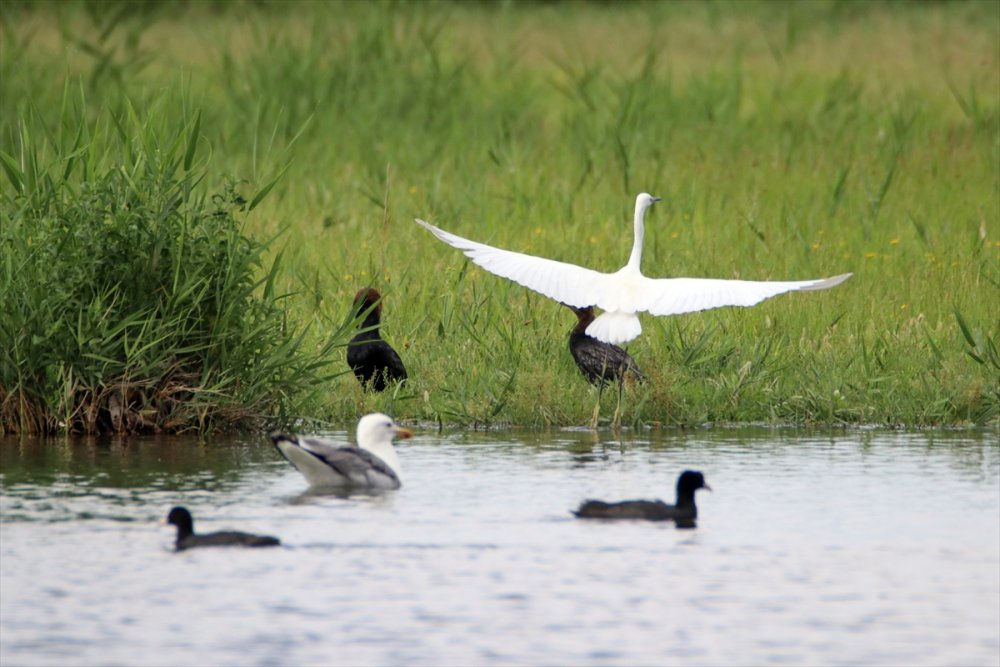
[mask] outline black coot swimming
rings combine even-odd
[[[697,514],[695,502],[695,491],[702,488],[711,490],[702,473],[697,471],[685,470],[679,477],[677,483],[677,499],[675,505],[670,505],[658,500],[635,500],[612,503],[595,500],[587,500],[573,513],[580,518],[615,519],[637,519],[655,521],[665,521],[672,520],[682,527],[693,527]]]
[[[397,352],[380,337],[381,294],[373,288],[364,288],[357,293],[354,300],[354,307],[358,314],[367,312],[359,333],[352,338],[347,348],[347,362],[362,385],[367,389],[379,392],[383,391],[392,383],[403,381],[407,378],[406,370]]]
[[[235,531],[224,531],[202,534],[195,534],[193,528],[193,519],[190,513],[186,508],[178,506],[170,510],[167,519],[167,523],[177,526],[176,549],[179,551],[197,547],[222,546],[241,546],[252,547],[275,546],[280,545],[280,539],[270,536],[264,536]]]
[[[569,349],[579,369],[591,384],[601,384],[612,381],[620,382],[627,375],[641,382],[646,379],[631,356],[618,346],[603,342],[586,334],[586,329],[595,318],[592,307],[579,308],[568,306],[577,315],[578,323],[569,335]]]

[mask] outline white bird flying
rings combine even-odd
[[[476,264],[490,272],[508,279],[564,304],[580,308],[595,306],[605,311],[586,328],[587,335],[614,345],[631,341],[642,332],[638,312],[647,312],[659,316],[675,315],[726,306],[751,306],[784,292],[826,289],[840,284],[853,274],[848,273],[830,278],[801,281],[757,281],[691,278],[652,279],[643,275],[640,269],[646,209],[661,199],[642,192],[636,199],[634,218],[634,243],[627,265],[613,273],[605,273],[567,263],[496,248],[457,236],[419,219],[417,223],[426,228],[442,241],[460,250]]]
[[[361,417],[357,429],[357,447],[344,446],[318,438],[274,433],[270,437],[280,452],[306,479],[313,488],[338,488],[346,487],[376,489],[395,489],[401,486],[400,463],[392,442],[394,437],[411,438],[411,431],[396,425],[390,417],[378,412]]]

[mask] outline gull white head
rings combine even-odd
[[[384,461],[399,474],[400,470],[399,461],[393,445],[393,439],[398,437],[406,439],[412,437],[411,431],[395,424],[391,418],[381,413],[374,413],[362,417],[358,424],[357,431],[357,443],[359,447],[370,451]]]

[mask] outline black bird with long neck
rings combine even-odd
[[[585,330],[595,318],[593,307],[580,308],[568,306],[576,315],[579,321],[569,335],[569,348],[578,368],[591,384],[600,384],[613,381],[621,382],[627,375],[640,382],[646,379],[631,356],[620,347],[601,341],[588,335]]]
[[[407,375],[404,365],[396,351],[381,338],[379,330],[381,320],[382,296],[375,288],[364,288],[355,295],[354,302],[355,311],[359,316],[365,314],[358,334],[349,342],[347,352],[347,362],[364,388],[379,392],[383,391],[391,384],[405,380]]]

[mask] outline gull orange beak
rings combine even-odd
[[[409,439],[413,435],[411,431],[405,428],[401,427],[396,427],[394,432],[396,437],[405,439]]]

